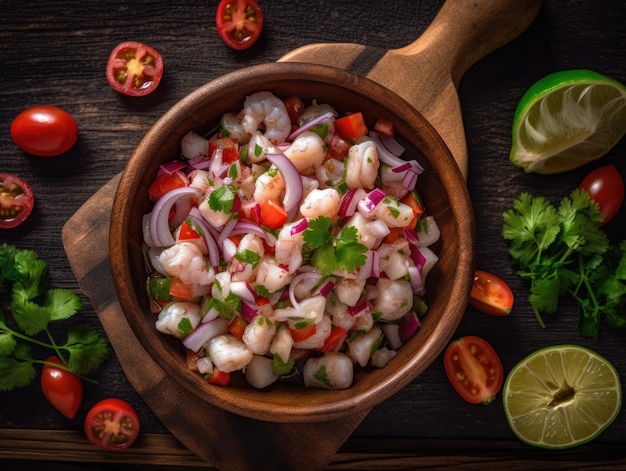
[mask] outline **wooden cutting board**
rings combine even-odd
[[[368,414],[368,409],[341,420],[310,424],[260,422],[226,412],[181,389],[176,381],[166,375],[134,336],[119,305],[112,281],[108,255],[108,232],[111,209],[120,176],[119,174],[97,192],[67,221],[62,232],[63,244],[72,269],[83,292],[90,300],[130,383],[173,435],[192,451],[218,469],[323,469],[339,448]],[[440,133],[450,148],[462,171],[467,175],[467,154],[457,88],[463,73],[480,58],[514,38],[528,26],[538,11],[540,0],[448,0],[429,28],[417,41],[404,48],[388,51],[352,44],[319,44],[303,47],[285,56],[280,60],[318,63],[337,66],[369,77],[395,91],[425,115]]]

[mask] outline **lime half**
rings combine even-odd
[[[559,345],[538,350],[519,362],[507,376],[503,389],[503,405],[509,425],[514,433],[523,441],[531,445],[546,448],[568,448],[588,442],[597,436],[611,424],[618,414],[621,406],[621,387],[618,372],[606,359],[589,349],[574,345]]]
[[[626,87],[617,81],[593,71],[580,69],[557,72],[542,78],[528,89],[521,99],[514,114],[512,130],[512,147],[509,159],[517,166],[528,172],[547,174],[559,173],[577,168],[606,154],[622,137],[626,131]]]

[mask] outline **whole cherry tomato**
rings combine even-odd
[[[222,40],[231,48],[237,50],[243,50],[248,48],[254,44],[260,36],[263,26],[264,21],[263,14],[261,9],[255,0],[221,0],[218,6],[216,14],[216,24],[218,32]]]
[[[86,435],[90,442],[97,446],[107,450],[119,450],[127,448],[134,443],[139,433],[140,427],[139,419],[135,411],[130,404],[123,400],[115,398],[107,398],[95,404],[86,415],[84,426]]]
[[[492,402],[502,387],[504,376],[503,366],[499,357],[491,345],[482,338],[473,336],[465,336],[451,342],[444,353],[444,365],[447,377],[454,388],[463,399],[472,404],[488,404]]]
[[[136,97],[148,95],[158,87],[163,74],[164,66],[161,54],[153,48],[140,42],[132,41],[127,41],[121,43],[113,49],[109,57],[106,68],[106,75],[108,82],[113,89],[123,94]]]
[[[34,206],[34,196],[31,188],[26,181],[14,175],[4,173],[0,173],[0,229],[10,229],[16,227],[22,223],[28,218],[32,211]]]
[[[582,181],[579,186],[579,189],[583,189],[588,192],[592,200],[596,202],[605,216],[604,223],[608,222],[615,216],[622,206],[624,198],[624,181],[618,169],[613,165],[608,165],[598,168],[589,173]]]
[[[16,145],[29,154],[42,157],[51,157],[63,154],[72,148],[78,139],[78,125],[71,115],[58,107],[50,105],[37,105],[22,111],[13,121],[10,128],[10,135]]]
[[[493,274],[482,270],[475,270],[474,278],[469,303],[476,309],[484,313],[495,316],[505,316],[509,314],[512,308],[514,301],[514,296],[510,288],[505,281]]]
[[[50,404],[65,416],[70,419],[74,418],[81,404],[83,396],[83,388],[82,381],[76,375],[65,369],[59,368],[47,364],[43,366],[41,377],[41,387],[44,395]],[[65,366],[56,356],[51,356],[46,359],[47,362]]]

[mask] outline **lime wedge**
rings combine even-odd
[[[538,350],[519,362],[508,374],[503,390],[503,405],[510,428],[524,442],[541,448],[568,448],[588,442],[597,436],[611,424],[618,414],[621,404],[621,386],[618,373],[607,360],[589,349],[574,345],[559,345]]]
[[[617,81],[593,71],[580,69],[557,72],[542,78],[528,89],[521,99],[514,114],[512,130],[512,147],[509,159],[517,166],[528,172],[551,174],[563,172],[577,168],[606,154],[622,137],[626,131],[626,87]]]

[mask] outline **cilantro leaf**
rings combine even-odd
[[[66,345],[60,346],[69,352],[68,367],[74,372],[81,374],[86,374],[99,367],[110,354],[110,346],[106,339],[97,333],[92,326],[85,324],[81,324],[69,327]]]
[[[291,372],[295,365],[295,360],[293,357],[289,357],[288,361],[285,363],[282,359],[280,355],[275,353],[272,359],[272,371],[275,376],[280,376],[285,375]]]
[[[0,310],[0,355],[8,355],[12,353],[15,349],[17,343],[11,331],[8,327],[5,322],[3,313]]]
[[[332,219],[323,216],[309,221],[308,226],[303,235],[305,243],[310,249],[317,249],[332,242],[333,241],[333,237],[331,233],[332,225]]]
[[[19,344],[16,348],[13,356],[0,355],[0,390],[7,391],[17,388],[23,387],[31,383],[36,376],[36,372],[34,368],[29,347],[23,344]]]
[[[260,255],[253,251],[248,249],[235,253],[235,257],[239,262],[248,264],[252,266],[252,268],[256,268],[259,264],[261,260]]]
[[[229,185],[222,185],[211,192],[208,199],[208,203],[210,208],[214,211],[220,211],[226,213],[230,213],[236,194],[236,189]]]
[[[68,290],[62,289],[49,289],[47,292],[47,297],[43,305],[50,309],[50,317],[52,321],[64,320],[73,316],[83,305],[78,295]]]

